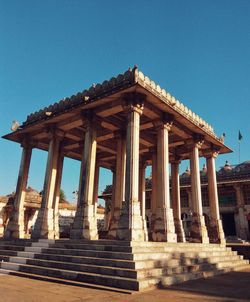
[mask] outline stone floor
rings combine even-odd
[[[104,302],[106,301],[110,302],[117,301],[150,302],[154,301],[161,302],[165,301],[178,302],[201,302],[211,302],[222,301],[226,302],[237,301],[250,301],[250,269],[231,273],[207,279],[191,281],[178,285],[168,289],[159,289],[131,295],[117,293],[103,290],[99,290],[51,283],[12,276],[4,275],[0,275],[0,302],[42,302],[47,301],[60,302],[64,301],[71,302],[83,302],[88,301],[95,302],[100,301]]]

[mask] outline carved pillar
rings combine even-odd
[[[18,178],[15,197],[14,208],[12,212],[7,225],[4,232],[4,238],[24,238],[25,233],[24,230],[24,204],[29,170],[32,151],[32,147],[28,144],[27,140],[22,143],[23,148],[21,161],[20,165]]]
[[[99,238],[98,237],[97,222],[95,212],[95,208],[93,204],[94,180],[95,169],[96,159],[96,149],[97,145],[96,138],[96,129],[94,121],[92,111],[87,111],[85,117],[85,121],[86,125],[85,130],[85,136],[83,152],[81,164],[80,178],[79,185],[79,192],[78,196],[77,209],[72,229],[69,236],[73,239],[78,239],[83,238],[91,240],[95,240]]]
[[[157,128],[157,202],[156,217],[154,225],[154,230],[152,235],[153,241],[158,241],[177,242],[177,237],[175,231],[173,216],[173,212],[170,206],[170,199],[169,176],[169,153],[168,138],[169,132],[171,128],[172,122],[167,119],[169,118],[164,116],[162,121],[156,124]]]
[[[62,131],[55,129],[51,129],[49,133],[50,142],[49,147],[45,178],[44,183],[41,205],[41,207],[39,210],[37,218],[34,226],[34,230],[32,231],[31,238],[36,239],[41,239],[39,238],[48,239],[55,239],[54,221],[54,217],[53,202],[55,194],[56,181],[57,177],[57,171],[59,152],[60,142],[62,139],[64,134]]]
[[[203,214],[202,206],[201,187],[200,179],[199,156],[199,149],[204,141],[197,141],[192,144],[191,148],[190,159],[191,184],[192,211],[192,222],[190,230],[190,241],[192,242],[209,243],[209,240]]]
[[[126,139],[125,134],[122,132],[117,135],[117,149],[116,168],[114,178],[113,190],[112,199],[112,204],[111,219],[110,226],[108,234],[108,238],[113,239],[117,237],[118,222],[119,222],[122,205],[122,201],[123,203],[125,199],[125,182],[126,160]]]
[[[235,185],[234,188],[236,192],[236,198],[238,214],[238,227],[237,234],[241,239],[246,240],[249,238],[249,233],[248,222],[246,216],[246,212],[247,212],[245,208],[243,195],[242,192],[242,187],[239,185]]]
[[[151,211],[150,228],[150,232],[149,234],[150,240],[153,240],[153,233],[156,215],[157,201],[157,158],[156,151],[155,149],[152,153],[152,181],[151,200]]]
[[[94,181],[93,199],[94,213],[95,218],[96,216],[96,221],[98,220],[97,218],[98,216],[97,217],[98,212],[97,214],[98,208],[98,195],[99,181],[100,167],[98,163],[96,162],[95,168]]]
[[[216,176],[215,159],[219,153],[216,152],[211,152],[210,154],[206,154],[207,173],[208,183],[209,207],[210,205],[210,223],[208,231],[209,237],[211,243],[216,243],[225,244],[225,238],[221,218],[220,220],[219,205],[218,197],[217,182]]]
[[[185,242],[186,240],[182,222],[181,217],[181,210],[180,191],[179,170],[179,161],[174,161],[176,162],[171,163],[171,181],[172,195],[173,213],[174,219],[175,229],[177,236],[177,241],[180,242]]]
[[[134,99],[128,101],[125,109],[127,114],[126,155],[126,169],[125,192],[125,202],[123,203],[117,233],[117,238],[120,239],[134,241],[144,241],[144,236],[143,225],[140,208],[140,204],[138,200],[139,163],[139,142],[140,120],[140,116],[142,113],[143,105],[137,101],[141,101],[136,98],[141,96],[136,94],[132,96]]]
[[[146,164],[143,162],[140,163],[139,174],[139,198],[141,209],[141,213],[143,224],[144,236],[144,240],[147,241],[148,241],[148,232],[147,228],[146,211],[146,204],[145,179],[145,174]]]
[[[63,167],[64,158],[64,154],[62,148],[62,146],[60,146],[59,154],[58,159],[57,168],[57,172],[54,197],[53,203],[54,217],[54,237],[55,239],[59,239],[60,235],[59,222],[59,207],[60,197],[61,183]]]

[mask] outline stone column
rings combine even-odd
[[[140,115],[142,114],[143,106],[141,103],[137,102],[137,95],[135,95],[133,100],[128,100],[126,108],[125,108],[127,116],[127,126],[126,149],[126,170],[125,193],[125,202],[123,203],[117,233],[117,238],[122,240],[137,241],[143,241],[144,239],[143,223],[140,208],[140,204],[138,200],[139,194],[138,190],[139,172],[139,142],[140,120]]]
[[[118,225],[120,217],[122,205],[122,201],[123,203],[125,199],[125,182],[126,160],[126,140],[125,133],[122,132],[117,135],[117,153],[116,164],[115,175],[112,193],[113,191],[112,198],[112,206],[110,226],[108,234],[108,238],[113,239],[117,238],[117,233]]]
[[[27,141],[24,141],[22,145],[23,148],[21,161],[19,171],[14,204],[14,208],[12,212],[7,225],[4,233],[4,237],[9,239],[12,238],[24,238],[25,234],[24,229],[24,206],[28,176],[31,158],[32,150],[31,144],[30,146]]]
[[[169,176],[169,155],[168,136],[173,122],[169,120],[167,116],[164,116],[162,121],[156,124],[157,128],[157,202],[156,217],[154,225],[154,230],[152,236],[154,241],[158,241],[177,242],[177,237],[175,231],[173,216],[173,212],[170,206],[170,199]]]
[[[69,236],[73,239],[79,239],[83,238],[91,240],[95,240],[99,238],[98,237],[97,222],[95,212],[95,208],[93,203],[94,180],[96,157],[96,149],[97,145],[96,138],[96,130],[92,112],[88,111],[85,116],[86,129],[85,138],[81,166],[77,207],[76,213],[72,229]]]
[[[54,198],[53,202],[54,218],[54,237],[55,239],[59,239],[60,238],[59,219],[59,207],[60,197],[61,183],[63,167],[64,158],[64,154],[62,148],[62,146],[60,146],[58,159],[57,166],[57,173],[55,187]]]
[[[208,185],[209,204],[210,208],[210,223],[208,231],[209,237],[211,243],[216,243],[225,244],[225,238],[221,218],[220,220],[219,205],[218,195],[217,184],[216,172],[215,163],[215,159],[219,153],[215,152],[211,152],[210,154],[206,154],[207,173]]]
[[[150,206],[151,211],[150,224],[150,229],[149,236],[150,240],[153,240],[153,233],[156,215],[157,201],[157,159],[156,150],[153,150],[152,153],[152,177],[151,188],[152,186],[151,193],[151,208]]]
[[[146,241],[148,241],[148,232],[147,228],[146,211],[146,200],[145,175],[146,164],[143,162],[140,163],[139,174],[139,197],[142,220],[143,221],[144,239]]]
[[[193,142],[191,147],[190,160],[191,183],[192,215],[192,222],[190,230],[190,242],[209,243],[209,240],[203,214],[202,206],[201,187],[200,179],[199,156],[199,147],[200,149],[203,142],[202,140]]]
[[[176,161],[171,163],[171,181],[172,195],[173,213],[174,219],[175,229],[177,236],[177,241],[180,242],[185,242],[186,240],[182,222],[181,217],[181,211],[180,190],[179,169],[179,161]]]
[[[93,197],[94,216],[96,217],[96,222],[98,221],[97,217],[99,216],[97,216],[98,212],[97,214],[98,208],[98,195],[99,181],[100,167],[98,163],[96,162],[94,178],[94,182]],[[98,227],[98,224],[97,225]]]
[[[242,187],[239,185],[235,185],[234,188],[236,192],[236,198],[238,214],[238,222],[239,228],[240,229],[236,230],[238,234],[237,234],[241,239],[246,240],[249,238],[249,234],[248,223],[246,216],[247,212],[245,208],[243,195],[242,192]]]
[[[64,136],[63,132],[57,129],[51,129],[48,135],[50,139],[46,171],[43,189],[42,199],[41,204],[35,224],[31,236],[32,239],[55,239],[54,220],[54,214],[53,203],[55,195],[55,191],[56,185],[58,161],[59,154],[60,142]]]

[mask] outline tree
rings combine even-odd
[[[66,197],[65,193],[63,189],[60,189],[60,197],[59,202],[62,203],[64,201],[66,201]]]

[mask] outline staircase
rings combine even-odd
[[[135,242],[107,240],[90,241],[84,240],[41,240],[37,241],[27,240],[14,240],[10,241],[0,240],[0,274],[7,274],[67,284],[105,289],[127,293],[144,290],[158,286],[163,287],[194,279],[210,277],[220,274],[249,267],[249,261],[240,256],[229,248],[214,244],[170,243],[154,242]]]

